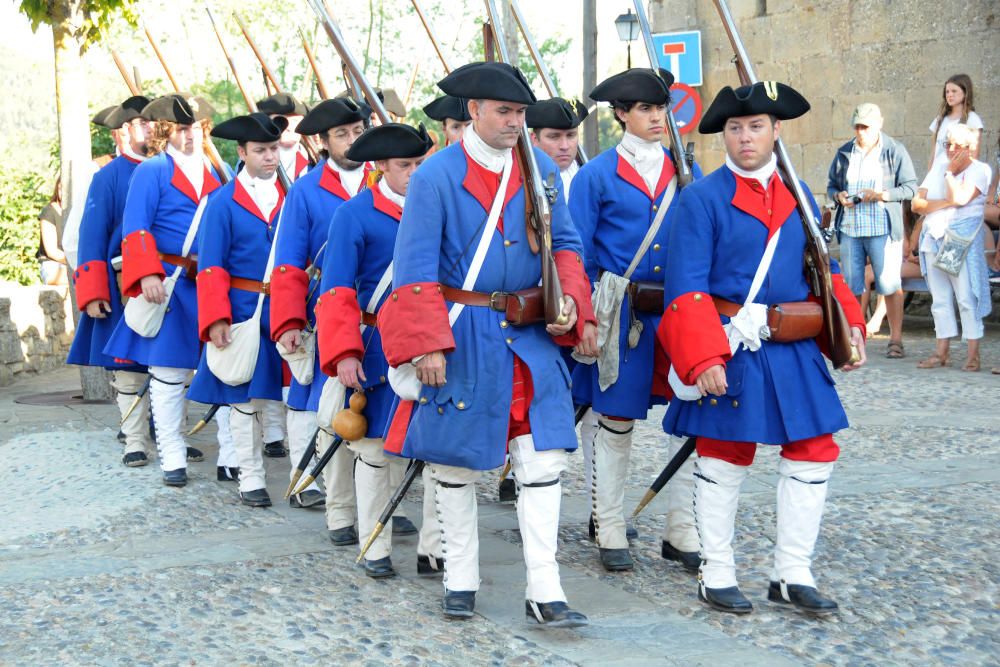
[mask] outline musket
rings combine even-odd
[[[672,110],[668,103],[666,110],[666,118],[671,151],[677,176],[677,188],[682,188],[690,184],[693,180],[692,166],[694,161],[693,144],[685,148]],[[633,0],[641,31],[651,66],[655,70],[658,66],[658,60],[652,38],[650,26],[646,15],[642,0]]]
[[[696,438],[690,436],[667,464],[648,489],[632,513],[633,518],[637,516],[656,496],[689,458],[696,447]]]
[[[389,114],[374,89],[368,81],[355,58],[346,43],[338,26],[332,17],[328,7],[324,0],[307,0],[319,19],[323,28],[339,55],[348,74],[346,78],[350,84],[351,78],[357,88],[383,124],[390,122]]]
[[[554,81],[543,59],[523,16],[516,0],[510,0],[511,7],[513,15],[526,45],[539,73],[543,83],[550,97],[560,97],[559,92],[556,88]],[[587,163],[588,158],[582,144],[578,141],[576,162],[581,166]]]
[[[316,478],[330,461],[344,441],[340,436],[336,437],[310,472],[303,480],[298,487],[293,493],[298,494],[305,490]]]
[[[212,404],[202,417],[190,431],[188,431],[187,436],[191,436],[197,433],[201,430],[211,421],[222,405],[218,404]]]
[[[827,340],[830,359],[836,369],[860,360],[859,352],[851,342],[850,326],[841,305],[834,296],[828,247],[821,227],[814,213],[811,200],[807,197],[782,140],[778,136],[774,146],[778,167],[781,171],[784,183],[791,189],[806,232],[806,269],[813,294],[818,298],[823,309],[824,321],[824,330],[821,335]],[[753,66],[725,0],[713,0],[717,9],[734,52],[736,66],[741,85],[751,85],[758,82]]]
[[[220,179],[223,184],[228,183],[230,179],[229,174],[225,167],[222,159],[210,138],[205,137],[204,144],[208,160],[216,170]],[[173,87],[176,93],[181,93],[182,90],[174,76],[148,27],[144,24],[143,29],[151,46]]]
[[[541,259],[543,297],[546,324],[565,324],[569,317],[563,313],[564,297],[555,264],[552,248],[551,207],[559,195],[554,185],[554,175],[550,175],[549,183],[543,183],[526,124],[522,126],[514,153],[524,175],[526,204],[525,214],[537,238],[538,251]],[[484,24],[484,43],[487,47],[486,58],[492,60],[492,48],[496,48],[502,62],[512,64],[502,32],[499,14],[494,0],[485,0],[489,18],[488,24]]]
[[[317,90],[321,99],[329,99],[329,94],[321,75],[311,47],[310,47],[302,30],[299,27],[299,33],[304,51],[311,68],[311,71],[316,80]]]
[[[141,95],[141,90],[136,82],[130,75],[126,66],[118,53],[114,48],[111,52],[112,57],[131,95]]]
[[[410,0],[437,54],[446,74],[450,74],[452,69],[444,55],[441,49],[433,31],[421,7],[419,0]]]
[[[405,98],[403,102],[405,107],[409,107],[410,102],[415,83],[419,69],[419,63],[417,63],[414,68],[407,86],[407,90]]]
[[[137,392],[132,402],[121,419],[120,425],[124,424],[138,406],[142,399],[149,389],[152,377],[153,376],[147,374],[147,377],[143,384]]]
[[[236,83],[244,99],[250,113],[254,113],[258,111],[256,103],[247,90],[233,60],[222,35],[214,19],[214,15],[209,7],[205,8],[216,35],[220,46],[228,63]],[[279,159],[276,173],[283,190],[287,194],[291,186],[291,181]]]
[[[262,53],[256,44],[242,18],[238,12],[234,11],[233,15],[241,31],[261,66],[265,80],[265,84],[269,81],[276,93],[280,93],[285,92],[274,73],[267,63]],[[310,161],[314,164],[318,163],[319,159],[312,147],[304,137],[300,140],[300,144],[305,150]]]
[[[292,492],[295,485],[299,480],[306,469],[309,462],[315,454],[317,441],[320,430],[317,426],[301,458],[292,472],[292,477],[285,494],[283,498],[288,499]]]
[[[407,469],[401,482],[390,498],[386,506],[383,510],[373,530],[367,539],[355,562],[360,563],[376,539],[388,523],[415,479],[423,470],[425,462],[417,460],[412,460]]]

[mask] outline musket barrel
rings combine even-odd
[[[372,108],[382,123],[390,122],[389,115],[384,105],[378,97],[373,87],[371,86],[346,43],[339,28],[333,19],[326,4],[323,0],[308,0],[313,9],[319,17],[324,29],[351,75],[360,88],[367,102]]]
[[[114,61],[127,87],[132,95],[138,95],[142,93],[135,82],[129,74],[128,70],[120,56],[116,50],[112,49],[111,54]]]
[[[668,106],[666,112],[667,127],[672,151],[674,155],[674,160],[677,170],[678,186],[682,188],[694,181],[688,155],[683,143],[672,109]],[[650,66],[655,69],[659,65],[652,39],[651,30],[642,0],[633,0],[643,39],[650,62]]]
[[[304,34],[300,27],[299,32],[302,44],[313,74],[316,80],[317,89],[322,99],[329,99],[329,94],[325,84],[322,78],[312,49],[309,45]]]
[[[437,54],[446,74],[450,74],[452,70],[440,47],[432,28],[429,23],[421,7],[419,0],[410,0]]]

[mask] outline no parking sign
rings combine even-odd
[[[703,105],[699,95],[693,87],[684,83],[675,83],[671,88],[671,103],[672,111],[681,134],[687,134],[696,129],[703,113]]]

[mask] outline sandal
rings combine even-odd
[[[950,365],[950,358],[947,356],[941,357],[936,354],[933,354],[917,364],[917,368],[926,369],[946,367]]]
[[[890,341],[887,346],[886,357],[892,359],[900,359],[905,357],[905,350],[902,342]]]
[[[968,358],[962,370],[968,372],[979,372],[981,367],[980,360],[979,356],[977,356]]]

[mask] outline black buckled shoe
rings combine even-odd
[[[783,581],[778,583],[771,580],[768,593],[768,601],[794,605],[797,609],[806,613],[819,616],[831,614],[838,611],[838,604],[834,601],[819,594],[816,588],[803,585],[787,584]]]
[[[240,492],[240,497],[243,504],[252,507],[268,507],[272,505],[269,495],[266,490],[262,488],[246,492]]]
[[[447,618],[454,619],[466,619],[470,618],[474,615],[475,599],[476,591],[453,591],[446,589],[442,604],[444,614]]]
[[[396,572],[392,565],[390,557],[384,557],[384,558],[372,560],[364,559],[364,567],[365,573],[368,577],[377,579],[396,576]]]
[[[517,492],[515,480],[508,477],[500,481],[498,488],[498,496],[499,502],[515,502],[517,499]]]
[[[547,603],[543,603],[526,600],[525,605],[526,615],[530,621],[549,627],[560,628],[568,628],[585,626],[590,623],[585,615],[570,608],[566,602],[558,601]]]
[[[123,455],[122,462],[126,467],[141,467],[147,465],[148,461],[147,455],[143,452],[128,452]]]
[[[346,546],[358,544],[358,536],[354,526],[352,525],[340,528],[328,530],[329,538],[334,545],[339,546]]]
[[[684,552],[674,547],[668,542],[664,540],[661,543],[661,555],[664,559],[676,561],[682,564],[683,568],[688,571],[693,573],[697,573],[700,567],[701,560],[698,552]]]
[[[168,471],[163,471],[163,478],[164,484],[168,486],[181,487],[185,486],[187,483],[187,477],[185,468]]]
[[[238,481],[239,473],[239,467],[233,467],[217,466],[217,481]]]
[[[392,516],[392,534],[395,536],[402,536],[415,534],[419,531],[409,518],[402,516]]]
[[[317,489],[310,489],[297,494],[292,495],[289,499],[290,506],[294,508],[304,508],[321,507],[325,505],[325,495]]]
[[[601,562],[605,570],[613,572],[622,571],[633,571],[634,563],[628,548],[612,549],[599,548]]]
[[[283,441],[274,441],[276,442],[265,443],[264,445],[263,452],[264,456],[271,458],[285,458],[288,454],[288,450],[284,445]]]
[[[703,582],[699,581],[698,598],[715,609],[720,611],[737,614],[749,614],[753,608],[752,604],[743,594],[738,586],[723,588],[708,588],[704,586]]]
[[[417,561],[417,571],[418,575],[427,577],[443,575],[445,563],[444,559],[431,556],[418,554]]]
[[[631,520],[626,520],[626,538],[630,543],[638,538],[638,532],[634,524]]]
[[[188,462],[200,462],[204,460],[204,455],[202,451],[196,448],[192,447],[187,447],[186,458]]]

